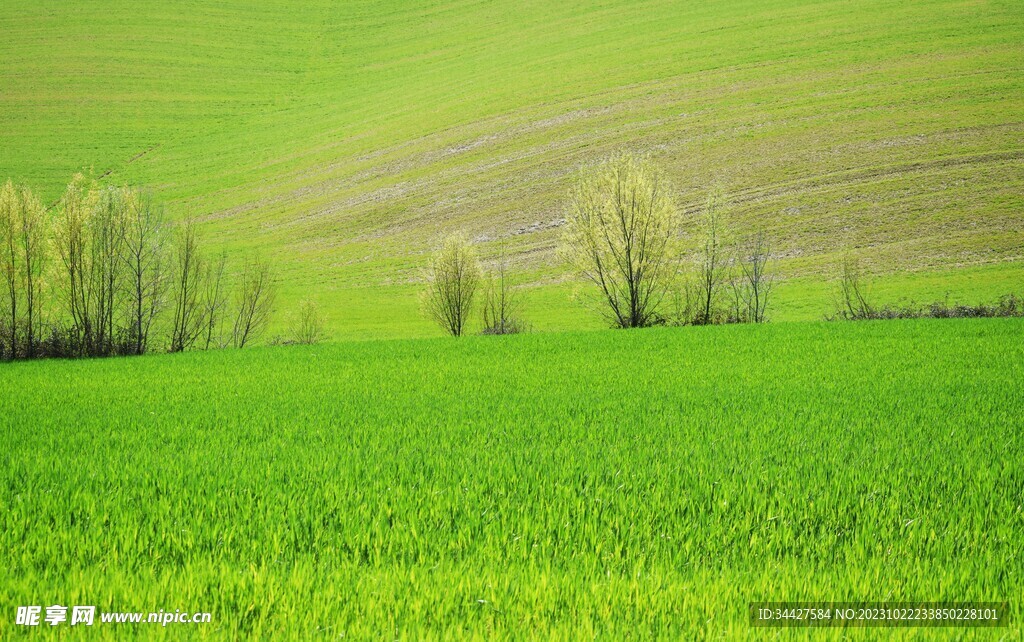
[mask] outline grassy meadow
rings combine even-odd
[[[13,0],[0,18],[0,177],[25,181],[52,202],[74,172],[87,167],[106,182],[148,185],[176,217],[197,216],[211,245],[240,255],[258,248],[272,255],[285,285],[281,306],[286,311],[307,293],[331,310],[336,337],[359,335],[360,305],[372,305],[381,326],[403,316],[390,336],[416,336],[403,288],[418,281],[428,255],[449,231],[463,230],[492,258],[497,240],[507,241],[523,284],[556,288],[566,276],[554,253],[567,189],[578,169],[615,150],[649,153],[676,183],[678,200],[693,216],[713,183],[725,190],[737,233],[764,227],[773,239],[781,277],[796,280],[794,297],[832,272],[840,254],[851,249],[884,284],[903,285],[907,274],[947,274],[955,297],[971,301],[996,278],[1024,280],[1024,149],[1021,144],[1024,121],[1024,15],[1014,0],[827,3],[790,0],[715,2],[496,2],[261,2],[259,8],[234,0],[177,7],[160,2],[51,4]],[[579,328],[566,295],[536,313],[542,326]],[[820,319],[828,305],[794,305],[781,298],[778,318]],[[371,299],[352,303],[353,291]]]
[[[213,612],[210,626],[105,625],[60,631],[71,639],[290,639],[777,639],[778,630],[748,628],[745,605],[752,600],[1012,600],[1012,629],[966,630],[962,639],[1012,639],[1020,634],[1020,597],[1024,592],[1024,441],[1024,325],[1020,319],[785,324],[397,341],[367,341],[305,347],[278,347],[105,360],[21,362],[0,367],[0,585],[2,604],[96,604],[101,610],[200,609]],[[948,638],[950,629],[891,629],[886,639]],[[841,639],[842,630],[784,631],[786,639]],[[0,639],[18,632],[7,617],[0,618]],[[866,640],[882,632],[868,629],[844,634]]]

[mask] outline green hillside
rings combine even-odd
[[[220,2],[42,3],[13,0],[0,16],[0,176],[26,181],[53,201],[73,172],[87,166],[106,181],[150,185],[176,216],[198,215],[212,244],[237,251],[260,247],[275,257],[283,279],[283,309],[308,290],[326,307],[336,336],[413,335],[437,332],[418,316],[414,284],[427,255],[450,230],[463,230],[492,256],[496,239],[509,239],[524,281],[541,286],[528,293],[526,314],[540,329],[594,324],[568,298],[570,287],[554,253],[565,193],[577,168],[618,149],[649,153],[667,169],[691,215],[712,182],[725,188],[737,230],[763,226],[773,235],[783,277],[775,319],[819,318],[829,307],[823,280],[841,252],[852,247],[894,296],[978,298],[1018,288],[1024,281],[1024,18],[1019,2],[704,2],[326,2]]]

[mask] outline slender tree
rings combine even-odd
[[[91,343],[93,322],[90,314],[91,288],[91,251],[87,251],[90,241],[89,236],[90,222],[95,201],[98,193],[82,174],[76,174],[66,189],[58,205],[56,224],[54,228],[54,244],[62,268],[59,282],[65,311],[71,322],[72,343],[75,354],[82,354]]]
[[[126,212],[125,236],[123,254],[129,282],[129,335],[133,354],[142,354],[146,352],[153,323],[166,304],[165,296],[168,283],[168,229],[161,210],[154,206],[149,196],[136,190],[124,189]]]
[[[223,346],[223,321],[227,311],[228,299],[228,292],[224,278],[226,263],[226,253],[221,253],[216,261],[211,264],[205,282],[205,291],[203,299],[205,325],[204,338],[204,349]]]
[[[428,316],[436,322],[451,335],[457,337],[463,335],[481,277],[481,269],[474,250],[464,236],[456,234],[447,238],[438,253],[434,256],[427,279],[428,285],[424,295],[424,306]]]
[[[4,324],[6,351],[11,359],[18,355],[18,337],[20,292],[22,288],[22,265],[18,255],[18,241],[20,210],[20,200],[16,189],[11,181],[7,181],[0,191],[0,275],[3,281],[4,316]]]
[[[774,276],[769,269],[769,263],[771,248],[763,231],[756,234],[748,243],[740,261],[740,267],[745,285],[746,297],[747,320],[756,323],[763,323],[766,319],[766,313],[774,282]]]
[[[270,265],[263,257],[256,256],[245,264],[237,297],[237,311],[233,331],[234,347],[242,348],[259,338],[269,325],[276,296],[276,290]]]
[[[488,334],[510,334],[519,332],[523,329],[522,324],[518,317],[519,313],[520,302],[516,292],[511,288],[511,280],[508,273],[508,264],[504,241],[499,246],[498,262],[494,273],[487,277],[484,294],[483,314],[484,332]]]
[[[90,268],[88,275],[90,294],[88,305],[92,319],[93,334],[87,346],[88,353],[95,356],[105,356],[120,352],[124,347],[118,344],[125,338],[118,336],[118,321],[128,289],[127,271],[124,256],[128,207],[124,192],[116,188],[104,188],[100,193],[89,222],[89,247],[90,259],[87,264]]]
[[[188,219],[178,230],[175,245],[175,268],[172,295],[173,305],[173,317],[169,349],[173,352],[181,352],[191,347],[204,329],[204,317],[201,295],[202,297],[205,262],[201,254],[194,220]]]
[[[29,358],[36,356],[42,319],[42,295],[43,275],[49,248],[46,241],[48,237],[47,218],[43,206],[27,187],[16,187],[9,180],[0,190],[0,255],[0,271],[3,277],[5,305],[6,350],[13,358],[19,354]],[[19,346],[19,336],[24,342]]]
[[[36,356],[42,318],[41,308],[43,276],[48,256],[49,246],[47,242],[49,237],[48,220],[44,207],[28,188],[22,188],[19,195],[20,209],[19,249],[23,266],[25,293],[25,352],[28,359]]]
[[[708,198],[704,213],[704,239],[699,257],[697,285],[700,301],[700,309],[697,321],[702,324],[713,324],[719,293],[727,272],[728,265],[724,255],[724,233],[720,207],[721,196],[716,189]]]

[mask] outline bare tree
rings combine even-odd
[[[149,196],[136,190],[125,189],[124,194],[126,209],[125,238],[123,250],[123,259],[126,265],[129,284],[129,331],[132,353],[141,354],[146,353],[151,328],[157,316],[166,304],[165,295],[168,283],[168,230],[161,211],[154,206]]]
[[[319,343],[324,337],[324,324],[319,307],[313,299],[305,299],[299,304],[298,316],[293,322],[291,333],[294,343],[309,345]]]
[[[579,274],[598,288],[600,306],[613,326],[625,328],[647,326],[660,321],[659,309],[670,290],[677,268],[677,242],[678,216],[677,209],[659,172],[647,161],[624,154],[604,162],[593,171],[582,176],[571,193],[563,251],[569,263]]]
[[[870,319],[874,314],[875,310],[869,301],[867,288],[862,281],[861,269],[858,260],[848,253],[843,258],[840,265],[840,280],[838,298],[836,305],[839,317],[850,319]]]
[[[699,257],[697,286],[700,300],[697,323],[710,324],[714,322],[719,292],[727,273],[728,265],[724,255],[724,232],[720,208],[721,195],[715,190],[707,199],[704,215],[704,239]]]
[[[748,317],[755,323],[762,323],[767,320],[766,314],[771,292],[774,286],[774,275],[769,271],[771,247],[763,231],[753,237],[741,262],[741,269],[744,275],[748,289]]]
[[[237,297],[238,310],[233,329],[233,341],[235,347],[242,348],[258,338],[266,329],[269,324],[276,294],[270,264],[259,255],[245,264]]]
[[[205,265],[200,249],[194,220],[189,219],[179,228],[176,239],[175,256],[175,269],[173,287],[173,317],[170,344],[170,352],[181,352],[191,347],[204,329],[204,317],[201,296],[202,296]]]
[[[205,293],[203,299],[205,326],[204,337],[204,349],[208,349],[212,346],[223,347],[224,343],[223,332],[223,320],[227,312],[228,292],[224,279],[224,275],[226,263],[226,254],[222,252],[217,261],[211,265],[205,280]]]
[[[428,276],[428,287],[424,294],[424,306],[429,316],[451,335],[457,337],[463,335],[472,307],[472,303],[480,282],[481,270],[475,252],[463,235],[453,235],[445,240],[439,252],[434,256]]]
[[[523,331],[523,325],[519,317],[520,301],[518,296],[511,286],[511,281],[508,274],[508,263],[505,251],[505,243],[501,242],[499,248],[499,256],[495,274],[489,276],[485,283],[483,314],[484,334],[513,334]]]
[[[731,316],[733,322],[746,322],[761,323],[765,321],[769,297],[774,284],[774,277],[769,271],[770,246],[762,231],[750,238],[739,250],[733,272],[730,277],[730,288],[733,295],[733,310]]]

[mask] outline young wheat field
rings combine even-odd
[[[199,609],[212,612],[212,624],[200,626],[109,625],[84,631],[64,626],[67,638],[214,639],[624,639],[777,638],[779,630],[749,628],[746,605],[753,600],[1011,600],[1017,618],[1024,588],[1024,341],[1020,318],[715,327],[354,343],[90,361],[13,363],[0,368],[0,507],[0,602],[7,604],[96,604],[100,610]],[[1007,629],[963,629],[965,639],[1012,639],[1020,634],[1020,618]],[[886,639],[949,637],[949,629],[889,629]],[[834,640],[851,631],[783,631],[786,639]],[[7,617],[0,619],[0,639],[16,633]],[[868,640],[880,630],[853,631]]]

